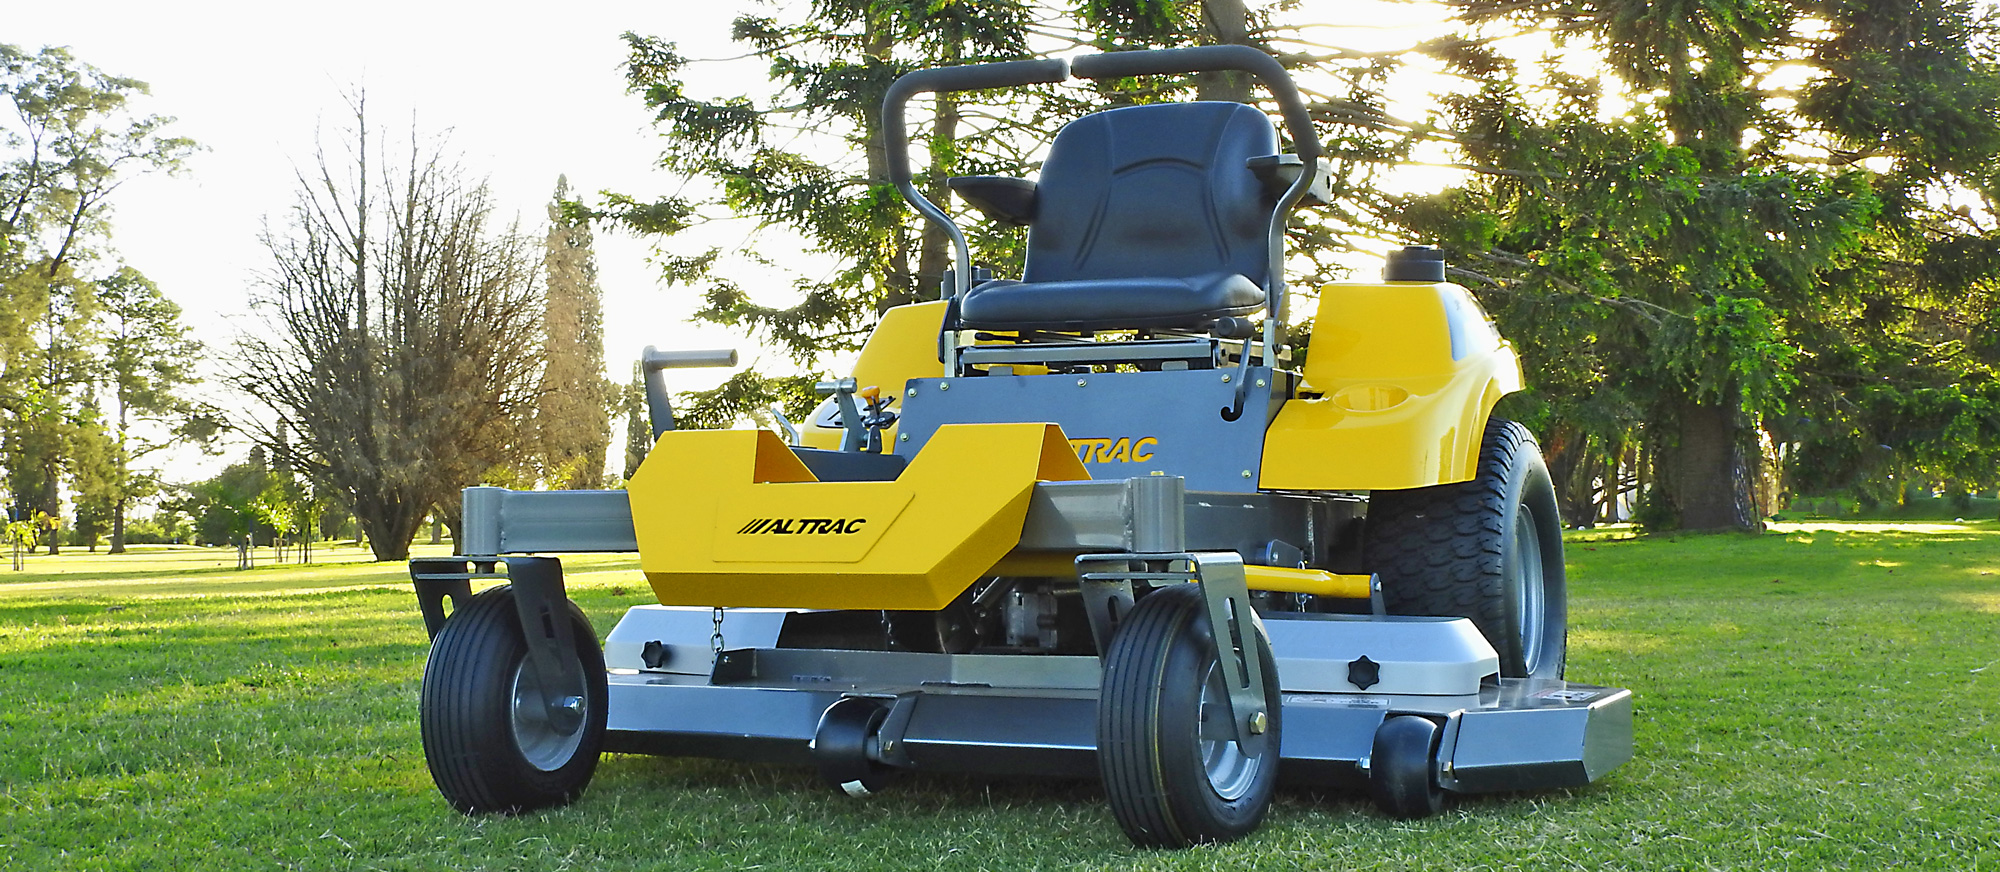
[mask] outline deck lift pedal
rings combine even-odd
[[[1283,69],[1256,49],[1225,46],[928,69],[901,77],[883,110],[893,183],[956,249],[942,300],[891,309],[812,419],[786,432],[676,430],[661,370],[734,363],[734,352],[646,352],[643,362],[657,443],[626,491],[465,490],[461,555],[410,561],[432,645],[420,695],[424,752],[441,793],[464,812],[510,812],[565,803],[581,794],[604,750],[813,764],[836,789],[866,795],[910,769],[1060,775],[1098,770],[1118,823],[1137,845],[1174,847],[1239,838],[1258,827],[1278,780],[1366,787],[1384,813],[1411,819],[1438,812],[1446,794],[1578,787],[1632,756],[1630,691],[1564,680],[1567,620],[1560,528],[1548,473],[1526,429],[1491,415],[1495,401],[1521,386],[1518,359],[1431,248],[1392,254],[1382,281],[1324,287],[1303,366],[1285,341],[1284,229],[1295,206],[1324,196],[1324,163],[1304,105]],[[1271,90],[1296,150],[1283,155],[1267,115],[1236,103],[1147,104],[1084,115],[1059,132],[1037,179],[953,178],[950,187],[990,219],[1029,228],[1022,277],[996,280],[975,269],[959,227],[912,184],[903,109],[914,94],[1211,70],[1248,71]],[[565,591],[557,553],[635,551],[661,605],[631,608],[603,644]]]

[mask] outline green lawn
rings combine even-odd
[[[1264,829],[1244,843],[1179,853],[1138,852],[1126,846],[1095,785],[920,775],[867,802],[833,796],[806,769],[626,756],[607,757],[585,799],[568,809],[511,819],[460,817],[432,789],[419,748],[415,706],[426,643],[400,565],[278,566],[235,572],[233,552],[179,550],[118,557],[31,557],[28,572],[0,574],[0,869],[936,869],[1651,869],[2000,868],[2000,525],[1988,523],[1786,525],[1764,536],[1629,540],[1612,531],[1576,535],[1571,543],[1572,677],[1636,690],[1638,758],[1594,787],[1570,792],[1473,798],[1432,820],[1402,824],[1381,818],[1362,797],[1284,791]],[[625,607],[650,600],[630,556],[569,560],[576,597],[604,633]]]

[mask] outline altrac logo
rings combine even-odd
[[[1159,439],[1149,436],[1138,437],[1100,438],[1073,438],[1068,440],[1073,449],[1077,451],[1079,460],[1084,463],[1130,462],[1139,463],[1151,462],[1155,454],[1149,449],[1158,447]]]
[[[754,518],[737,531],[736,535],[846,535],[858,533],[867,522],[867,518]]]

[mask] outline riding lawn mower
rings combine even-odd
[[[440,792],[461,811],[509,813],[567,803],[582,793],[604,751],[808,764],[840,792],[869,795],[909,770],[1101,777],[1114,817],[1135,845],[1167,848],[1237,839],[1257,829],[1279,781],[1367,790],[1384,814],[1415,819],[1438,812],[1447,794],[1578,787],[1631,758],[1631,692],[1565,680],[1567,613],[1560,524],[1549,474],[1528,431],[1492,415],[1496,401],[1523,386],[1518,357],[1432,249],[1414,246],[1390,255],[1382,280],[1323,287],[1308,348],[1286,337],[1285,228],[1294,209],[1326,197],[1322,152],[1297,88],[1272,57],[1244,46],[1222,46],[925,69],[898,78],[883,107],[891,182],[955,247],[941,299],[890,309],[811,419],[773,429],[677,430],[663,377],[668,367],[734,364],[734,352],[646,350],[643,362],[656,442],[626,491],[465,490],[462,554],[410,561],[432,647],[420,690],[423,751]],[[914,94],[1221,70],[1248,72],[1271,90],[1295,149],[1283,154],[1270,116],[1246,104],[1206,102],[1140,104],[1083,115],[1056,134],[1036,179],[957,177],[948,186],[988,219],[1027,228],[1024,272],[1013,280],[974,266],[961,228],[912,183],[904,113]],[[603,642],[565,591],[557,553],[634,551],[659,603],[629,609]]]

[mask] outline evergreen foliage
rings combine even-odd
[[[1995,68],[1993,23],[1962,3],[1703,2],[1691,4],[1456,1],[1467,36],[1432,52],[1474,86],[1444,101],[1456,142],[1476,174],[1470,183],[1409,203],[1401,221],[1419,237],[1438,239],[1523,353],[1534,391],[1516,401],[1513,415],[1536,420],[1550,436],[1552,465],[1587,492],[1593,479],[1612,480],[1631,443],[1641,444],[1654,474],[1647,497],[1656,526],[1748,527],[1772,507],[1752,493],[1770,433],[1796,476],[1819,488],[1857,485],[1903,463],[1983,487],[1991,483],[2000,433],[1995,347],[1978,339],[1994,317],[1991,287],[1997,275],[1991,167],[2000,155],[2000,71]],[[1542,58],[1520,46],[1548,38]],[[1600,75],[1576,73],[1579,63],[1596,63]]]
[[[536,418],[543,477],[552,488],[593,489],[601,487],[610,437],[610,408],[615,402],[616,387],[604,378],[603,308],[588,222],[563,206],[571,200],[567,177],[559,178],[548,212],[550,224],[545,238],[543,263],[546,277],[543,366]]]

